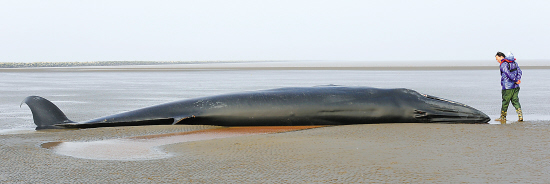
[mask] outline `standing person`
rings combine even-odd
[[[511,52],[507,57],[501,52],[497,52],[495,59],[499,62],[500,66],[501,79],[502,93],[502,105],[500,118],[496,119],[496,121],[506,122],[507,111],[510,101],[515,108],[519,118],[518,121],[523,121],[523,116],[519,99],[518,94],[520,90],[520,87],[522,72],[518,65],[515,61],[516,60]]]

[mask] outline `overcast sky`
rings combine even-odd
[[[373,1],[361,0],[231,0],[161,1],[120,0],[66,1],[40,0],[36,1],[14,0],[0,0],[0,62],[113,61],[176,61],[239,60],[337,60],[360,61],[429,60],[493,60],[496,51],[511,52],[519,59],[547,59],[550,52],[550,1],[474,1],[459,0],[455,1],[425,0],[406,1],[388,0]]]

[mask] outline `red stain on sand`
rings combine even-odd
[[[156,135],[152,135],[132,137],[132,139],[153,139],[158,138],[169,137],[173,136],[206,134],[208,135],[217,134],[245,135],[252,134],[261,134],[278,133],[285,132],[302,130],[315,128],[324,127],[325,126],[254,126],[252,127],[228,127],[202,130],[186,132],[174,133]]]

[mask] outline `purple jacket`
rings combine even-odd
[[[500,63],[501,82],[502,90],[518,88],[520,85],[515,83],[522,78],[522,72],[518,65],[515,61],[515,58],[510,58],[506,57],[508,58],[503,59],[501,65]]]

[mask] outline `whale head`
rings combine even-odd
[[[414,118],[421,122],[436,123],[486,123],[491,120],[489,116],[482,112],[474,108],[464,104],[457,102],[429,95],[421,94],[419,92],[419,99],[424,103],[423,107],[414,110]]]

